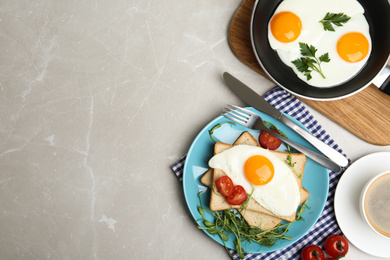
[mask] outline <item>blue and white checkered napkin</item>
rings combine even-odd
[[[255,254],[245,254],[245,260],[284,259],[300,259],[300,251],[305,246],[311,244],[323,245],[324,242],[327,236],[334,233],[342,233],[336,221],[333,207],[334,195],[337,183],[341,175],[341,173],[330,172],[329,187],[329,194],[322,214],[317,222],[309,232],[298,241],[288,247],[271,253]],[[303,104],[296,98],[280,88],[275,88],[267,93],[263,98],[280,111],[285,113],[293,117],[302,123],[315,136],[332,147],[340,152],[343,152],[334,141],[325,131],[314,117],[309,112]],[[185,160],[185,156],[171,167],[179,179],[182,180],[183,170]],[[239,259],[239,255],[233,250],[229,250],[233,256],[233,259]]]

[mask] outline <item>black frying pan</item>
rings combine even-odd
[[[367,87],[378,73],[385,67],[390,56],[390,6],[387,0],[358,0],[365,10],[365,16],[369,24],[372,44],[372,48],[370,56],[364,68],[354,77],[348,81],[338,86],[326,88],[319,88],[311,86],[299,79],[290,67],[286,66],[280,59],[277,53],[269,46],[267,34],[269,21],[277,7],[283,0],[257,0],[253,10],[251,24],[251,35],[252,45],[257,59],[263,69],[274,82],[281,87],[294,94],[305,98],[319,100],[328,100],[337,99],[349,96]]]

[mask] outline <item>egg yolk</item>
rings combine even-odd
[[[366,37],[362,33],[352,32],[344,35],[338,40],[337,45],[337,51],[340,57],[344,60],[351,63],[359,62],[366,57],[369,51],[369,43]]]
[[[272,19],[270,23],[271,32],[276,39],[281,42],[286,43],[292,42],[296,40],[301,33],[302,25],[300,18],[292,12],[284,11],[276,14]]]
[[[246,177],[249,181],[255,185],[264,185],[270,182],[272,179],[274,175],[274,167],[272,163],[267,157],[258,155],[255,155],[247,159],[244,165],[244,172]]]

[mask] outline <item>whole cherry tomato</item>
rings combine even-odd
[[[247,199],[247,195],[245,189],[240,185],[236,185],[233,189],[233,193],[229,196],[226,198],[228,203],[232,205],[240,205],[246,201]]]
[[[301,259],[304,260],[325,260],[324,252],[323,251],[319,246],[315,245],[307,245],[301,252]]]
[[[262,131],[259,137],[259,141],[262,147],[266,149],[272,150],[276,150],[281,145],[282,141],[265,131]],[[269,129],[272,131],[278,134],[280,134],[278,131],[274,129]]]
[[[223,196],[227,197],[231,195],[234,191],[234,185],[230,177],[226,176],[223,176],[216,180],[216,186],[218,190]]]
[[[345,237],[341,235],[335,234],[328,237],[325,242],[324,247],[326,251],[332,258],[333,259],[338,259],[342,257],[347,254],[349,247],[348,242]]]

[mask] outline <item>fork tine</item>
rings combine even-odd
[[[233,110],[229,110],[229,108],[224,108],[223,111],[223,113],[227,113],[230,114],[230,115],[240,119],[241,120],[245,121],[249,120],[249,115],[243,113],[238,111]]]
[[[223,115],[229,115],[231,117],[235,118],[237,123],[238,123],[237,120],[242,121],[242,123],[246,124],[248,120],[248,117],[245,117],[235,113],[237,111],[223,111],[226,113]],[[231,119],[230,117],[229,119]]]
[[[246,113],[244,113],[238,110],[239,111],[232,109],[234,108],[231,108],[227,106],[226,106],[223,111],[224,112],[228,112],[236,114],[246,118],[246,120],[248,120],[250,116],[251,115],[249,115]]]
[[[234,105],[229,104],[226,106],[229,106],[241,111],[242,111],[250,115],[255,115],[255,113],[247,109]]]
[[[228,115],[227,113],[223,113],[222,115],[227,118],[231,120],[236,123],[240,124],[244,124],[244,122],[243,122],[238,119]]]

